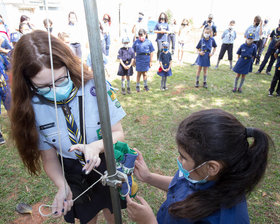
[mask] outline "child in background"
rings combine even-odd
[[[178,60],[180,65],[182,62],[183,57],[184,49],[185,40],[190,30],[189,29],[189,21],[187,19],[183,19],[181,25],[180,30],[179,28],[178,39]]]
[[[239,91],[237,92],[242,93],[242,87],[245,80],[245,76],[250,72],[252,72],[253,62],[256,55],[257,50],[257,46],[252,42],[254,42],[255,34],[253,33],[248,33],[247,36],[246,43],[242,44],[238,50],[237,52],[238,56],[238,62],[237,60],[235,67],[234,65],[233,71],[237,73],[235,80],[234,87],[232,91],[234,92]],[[241,81],[238,89],[237,90],[238,81],[241,74],[242,76]]]
[[[217,64],[215,68],[216,69],[218,68],[220,60],[222,60],[224,55],[227,50],[228,54],[228,58],[230,65],[230,71],[232,68],[232,61],[233,45],[234,41],[236,38],[236,32],[234,29],[235,21],[233,20],[231,21],[230,22],[229,27],[226,29],[222,35],[222,43],[223,41],[221,48],[218,59]]]
[[[210,27],[207,27],[204,29],[203,36],[196,47],[198,50],[198,54],[197,63],[198,67],[196,75],[196,82],[195,87],[198,88],[199,86],[199,81],[200,73],[203,67],[204,76],[203,88],[208,88],[207,83],[207,79],[208,67],[210,67],[210,57],[214,55],[217,46],[215,41],[213,37],[211,37],[211,35],[212,31]],[[213,51],[212,49],[213,47]]]
[[[131,94],[130,83],[130,76],[134,75],[133,74],[133,69],[132,65],[134,64],[135,56],[134,50],[130,47],[129,48],[129,43],[130,41],[128,37],[123,37],[122,40],[123,47],[119,49],[118,56],[118,58],[120,61],[119,69],[117,75],[121,76],[121,80],[122,84],[121,83],[122,88],[122,92],[120,92],[124,95],[126,94],[125,89],[125,77],[127,81],[127,93],[130,94]]]
[[[246,195],[250,194],[263,177],[266,169],[268,156],[269,144],[271,140],[269,136],[261,130],[256,128],[247,128],[240,123],[234,116],[220,109],[212,109],[195,112],[180,123],[176,136],[176,141],[179,155],[177,159],[178,169],[174,177],[166,176],[150,172],[145,162],[141,153],[137,150],[139,155],[135,163],[134,173],[138,180],[142,181],[167,192],[167,199],[161,206],[156,217],[147,202],[140,196],[135,197],[142,203],[139,204],[127,196],[127,208],[128,216],[134,221],[138,223],[177,223],[192,224],[190,223],[250,224],[246,200]],[[250,145],[248,139],[254,139]]]
[[[275,96],[279,97],[280,95],[280,40],[278,40],[275,45],[276,52],[275,50],[274,56],[277,60],[275,69],[275,73],[271,82],[271,85],[269,91],[269,96],[273,96],[273,94],[275,87],[278,81],[278,83],[276,91],[277,95]]]
[[[147,73],[149,69],[152,65],[152,63],[154,48],[152,42],[148,39],[146,39],[146,32],[144,29],[140,29],[138,33],[138,39],[134,42],[132,47],[136,55],[136,68],[137,74],[136,87],[136,91],[140,93],[140,81],[141,75],[143,75],[144,85],[144,87],[145,91],[149,91],[148,85],[147,82]]]
[[[168,50],[169,46],[168,42],[164,42],[162,43],[163,49],[161,53],[160,52],[159,59],[160,67],[158,72],[157,73],[158,75],[162,77],[161,82],[161,87],[160,89],[164,91],[168,89],[166,86],[167,77],[170,76],[172,76],[172,72],[171,68],[172,64],[172,58],[171,54]]]

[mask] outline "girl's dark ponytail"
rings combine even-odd
[[[247,158],[249,161],[248,174],[250,177],[248,180],[248,187],[246,191],[247,193],[251,192],[264,175],[267,164],[268,152],[269,146],[272,141],[268,135],[261,130],[256,128],[248,127],[245,132],[246,132],[246,137],[249,138],[253,138],[253,142],[252,143],[248,148],[248,154]]]

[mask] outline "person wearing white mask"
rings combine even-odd
[[[222,60],[224,55],[227,50],[228,54],[228,58],[230,65],[230,69],[232,69],[232,59],[233,45],[234,41],[236,38],[236,32],[234,29],[235,21],[233,20],[231,21],[230,22],[229,27],[226,29],[222,35],[222,44],[218,59],[217,64],[215,68],[216,69],[218,68],[220,60]]]
[[[211,37],[211,35],[212,31],[210,27],[206,27],[204,30],[203,34],[203,38],[200,40],[196,47],[198,51],[198,55],[197,62],[198,67],[196,75],[196,82],[195,87],[198,88],[199,86],[199,81],[200,73],[203,67],[204,78],[203,81],[203,87],[208,89],[207,82],[208,67],[210,67],[210,57],[213,56],[216,50],[217,45],[213,37]]]
[[[242,93],[242,86],[245,80],[245,76],[250,72],[252,72],[253,63],[255,56],[256,58],[257,47],[254,43],[255,35],[254,33],[248,33],[246,37],[246,43],[242,44],[238,50],[237,52],[238,56],[238,60],[235,65],[233,69],[234,72],[237,73],[236,75],[233,92],[239,91],[237,92]],[[239,78],[242,74],[242,76],[239,87],[237,90],[237,85]]]
[[[144,29],[146,32],[148,29],[147,25],[144,21],[144,14],[143,12],[139,12],[138,17],[138,19],[136,23],[133,27],[132,29],[132,33],[134,34],[133,42],[137,39],[138,39],[139,36],[138,33],[140,29]]]

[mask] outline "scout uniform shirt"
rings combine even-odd
[[[191,194],[200,190],[205,190],[212,187],[216,183],[213,181],[209,181],[204,184],[193,184],[186,180],[181,171],[178,170],[171,182],[168,189],[167,198],[165,202],[161,206],[157,214],[157,218],[158,224],[191,224],[195,222],[185,218],[177,218],[169,214],[168,209],[170,205],[176,202],[184,200],[187,196]],[[218,224],[250,224],[249,219],[246,200],[242,200],[242,201],[231,208],[222,208],[207,217],[203,218],[195,223],[199,223]]]
[[[36,126],[39,133],[39,144],[38,148],[41,150],[47,150],[51,148],[55,148],[59,154],[60,153],[59,136],[60,135],[62,150],[62,156],[66,158],[77,159],[75,153],[76,152],[68,152],[68,150],[72,145],[70,141],[65,117],[61,105],[58,104],[58,114],[59,130],[58,127],[56,117],[56,112],[53,104],[42,98],[35,95],[32,99],[33,108],[35,114]],[[98,140],[102,138],[100,122],[94,80],[89,80],[85,85],[84,89],[85,97],[84,95],[85,109],[85,127],[87,144]],[[126,115],[115,95],[114,92],[107,83],[106,87],[108,95],[108,105],[109,109],[111,126],[115,125],[118,122]],[[68,103],[69,106],[79,130],[80,128],[80,116],[78,97],[82,95],[82,89],[80,88],[77,94],[72,101]]]

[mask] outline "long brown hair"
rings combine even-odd
[[[31,101],[35,93],[31,89],[31,84],[30,79],[33,77],[44,68],[51,68],[48,38],[48,32],[38,30],[21,37],[14,50],[12,63],[13,75],[12,108],[11,106],[11,120],[12,136],[15,141],[16,146],[25,166],[26,166],[31,174],[37,174],[40,170],[40,152],[38,149],[38,132],[35,123],[35,116]],[[73,54],[70,48],[57,38],[51,36],[51,40],[53,61],[53,68],[58,69],[64,66],[68,68],[70,76],[75,86],[79,88],[81,85],[81,68],[79,59]],[[84,77],[85,83],[94,76],[88,72],[86,66],[84,69]]]

